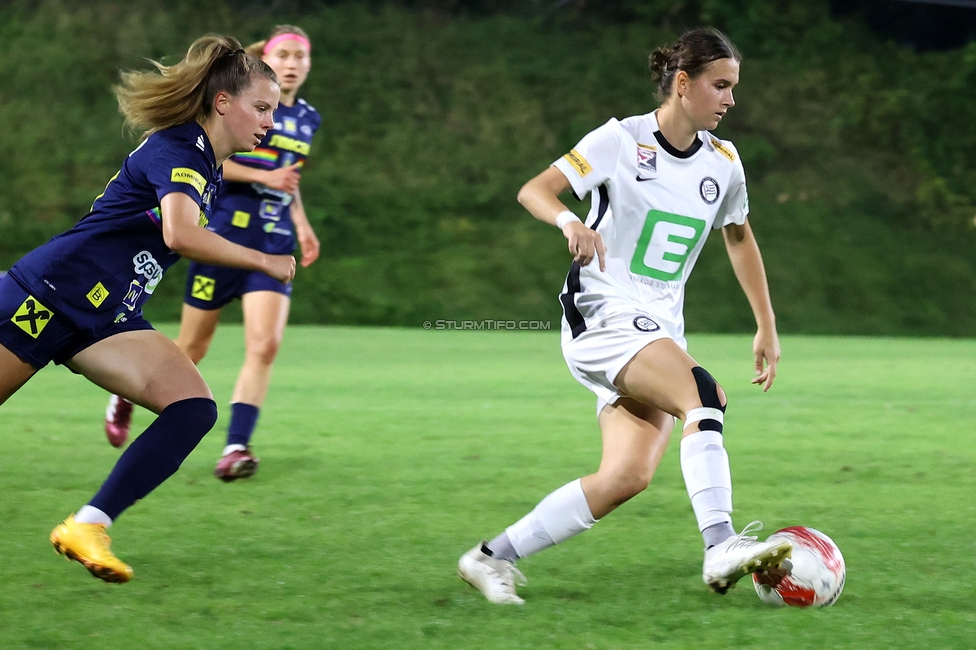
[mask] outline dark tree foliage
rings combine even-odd
[[[900,45],[897,38],[878,33],[862,11],[839,15],[828,1],[748,0],[525,0],[405,0],[396,3],[295,0],[234,0],[0,2],[0,118],[8,127],[0,131],[0,268],[80,218],[136,142],[123,133],[111,89],[120,68],[147,68],[146,58],[174,60],[196,36],[211,31],[232,33],[245,43],[261,38],[275,22],[295,22],[313,39],[313,71],[302,94],[325,116],[301,184],[306,207],[323,243],[322,259],[297,277],[293,312],[295,321],[416,326],[433,319],[559,319],[558,292],[569,264],[560,233],[533,220],[514,200],[519,187],[606,119],[647,112],[655,107],[645,61],[650,50],[695,25],[714,25],[729,34],[745,54],[736,105],[715,134],[736,143],[748,175],[754,229],[763,249],[781,331],[811,333],[969,335],[976,329],[976,228],[975,129],[976,43],[936,52]],[[690,283],[686,313],[690,330],[749,331],[752,317],[717,237],[712,237]],[[171,270],[149,305],[150,318],[178,318],[184,266]],[[581,216],[589,206],[566,199]]]

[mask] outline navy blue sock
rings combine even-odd
[[[231,416],[228,428],[227,445],[238,444],[247,446],[255,428],[260,411],[259,407],[244,403],[231,403]]]
[[[105,513],[114,520],[127,508],[147,495],[177,471],[181,464],[214,425],[217,418],[217,409],[214,400],[203,398],[190,398],[173,403],[164,409],[157,418],[128,448],[121,456],[107,479],[89,504]]]

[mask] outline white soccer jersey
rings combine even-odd
[[[733,146],[704,131],[698,133],[701,146],[683,153],[676,150],[661,136],[655,113],[618,120],[613,119],[585,136],[571,152],[552,164],[567,177],[577,198],[593,193],[586,225],[600,232],[606,247],[606,271],[601,273],[596,256],[586,267],[573,264],[560,298],[565,313],[564,336],[575,337],[611,317],[641,309],[661,320],[660,325],[684,348],[683,290],[710,230],[734,223],[744,224],[749,210],[743,167]]]

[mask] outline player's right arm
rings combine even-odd
[[[200,208],[190,195],[180,192],[171,192],[162,197],[160,205],[164,241],[169,248],[180,255],[198,262],[264,272],[284,283],[292,281],[297,263],[292,255],[271,255],[236,244],[200,226]]]
[[[270,170],[265,170],[247,166],[227,159],[223,164],[223,180],[227,182],[256,183],[262,184],[269,188],[290,194],[294,194],[298,189],[300,180],[299,163],[294,164]]]
[[[557,218],[561,213],[569,211],[568,207],[557,197],[570,188],[571,184],[562,171],[555,167],[550,167],[523,185],[518,194],[518,200],[536,219],[551,225],[557,225]],[[605,270],[604,254],[605,250],[601,235],[587,227],[580,220],[573,220],[563,226],[562,231],[568,242],[568,248],[575,261],[584,266],[590,262],[594,256],[598,256],[601,271]]]

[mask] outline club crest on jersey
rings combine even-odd
[[[656,147],[648,145],[638,144],[637,147],[638,167],[638,171],[648,172],[652,174],[657,172],[656,161],[657,163],[657,154]]]
[[[102,304],[109,294],[109,292],[101,282],[97,282],[95,286],[90,290],[86,296],[87,298],[96,309]]]
[[[704,202],[710,205],[715,203],[718,199],[720,195],[720,188],[716,180],[710,177],[704,177],[700,184],[700,195]]]
[[[633,319],[633,324],[636,329],[643,332],[654,332],[660,330],[660,325],[650,318],[646,316],[639,316]]]
[[[152,294],[163,276],[163,269],[154,258],[150,252],[145,250],[138,253],[133,257],[134,269],[137,275],[144,275],[148,282],[145,287],[146,293]],[[139,295],[143,292],[140,284]],[[133,281],[133,284],[137,285],[140,283]],[[133,291],[130,285],[130,293]]]
[[[296,134],[298,130],[297,119],[290,117],[284,117],[283,120],[283,130],[287,133]]]

